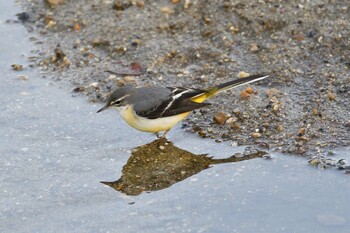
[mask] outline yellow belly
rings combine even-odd
[[[184,113],[174,116],[158,118],[159,119],[150,119],[138,116],[136,114],[131,107],[127,107],[127,108],[121,111],[120,112],[121,117],[132,127],[141,131],[148,132],[154,132],[154,133],[171,129],[174,126],[185,117],[190,113],[188,112]]]

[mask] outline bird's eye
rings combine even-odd
[[[115,105],[120,105],[121,103],[121,101],[117,100],[119,101],[116,101],[112,104]]]

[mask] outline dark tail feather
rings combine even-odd
[[[215,88],[217,89],[217,93],[223,91],[236,87],[246,84],[258,81],[264,79],[268,77],[268,75],[263,74],[253,75],[243,78],[241,78],[234,80],[221,84],[218,85],[213,88]]]

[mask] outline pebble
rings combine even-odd
[[[232,156],[236,158],[241,158],[245,156],[241,153],[236,153]]]
[[[262,156],[262,158],[267,159],[273,159],[273,156],[270,154],[266,154]]]
[[[86,90],[85,87],[77,87],[73,89],[72,92],[79,93],[77,92],[82,92]]]
[[[235,123],[235,121],[236,123],[238,119],[235,117],[229,117],[226,121],[225,123],[227,124],[231,124],[231,125]]]
[[[251,87],[247,87],[245,91],[246,92],[250,94],[254,91],[253,90]]]
[[[306,151],[303,147],[299,147],[298,150],[298,154],[302,154],[306,152]]]
[[[30,19],[30,15],[26,12],[24,12],[16,14],[18,20],[22,21],[23,22],[28,21]]]
[[[240,71],[238,74],[238,78],[244,78],[250,76],[250,73],[244,72],[245,71]]]
[[[141,43],[142,42],[141,39],[134,39],[131,41],[131,45],[134,46],[139,46]]]
[[[241,91],[243,92],[240,92],[240,98],[243,99],[249,99],[251,95],[245,91]]]
[[[185,0],[184,7],[184,9],[186,9],[192,4],[190,0]]]
[[[161,10],[160,11],[165,14],[169,14],[173,13],[172,9],[171,9],[168,7],[163,7],[159,9]]]
[[[256,133],[252,133],[251,136],[254,138],[260,138],[262,136],[261,133],[255,132]]]
[[[254,43],[250,44],[250,50],[251,52],[255,52],[259,51],[259,47],[257,43]]]
[[[124,84],[130,84],[135,82],[135,78],[132,76],[126,76],[122,78],[124,79],[122,80],[126,83]]]
[[[221,125],[225,124],[225,123],[228,118],[226,114],[222,112],[219,112],[215,114],[213,118],[213,121],[217,124]]]
[[[336,98],[336,96],[332,93],[328,93],[328,97],[330,101],[334,101]]]
[[[161,150],[164,150],[165,148],[165,147],[161,145],[162,146],[159,146],[160,151]]]
[[[56,25],[56,22],[52,20],[50,20],[45,27],[46,28],[51,28]]]
[[[282,125],[278,125],[277,127],[277,131],[282,132],[284,130]]]
[[[114,9],[118,11],[123,11],[131,6],[131,3],[127,1],[121,1],[123,0],[119,1],[119,0],[115,2],[114,1],[113,8]]]
[[[318,116],[318,110],[315,108],[313,108],[312,111],[313,115]]]
[[[198,135],[203,138],[205,138],[207,134],[204,130],[200,130],[199,132],[198,130]]]
[[[81,28],[79,23],[75,22],[73,26],[74,31],[76,32],[80,31]]]
[[[136,2],[137,7],[142,8],[144,8],[145,4],[146,3],[142,0],[140,0]]]
[[[12,64],[11,66],[13,70],[18,71],[19,71],[23,70],[23,65],[17,64]]]
[[[47,1],[50,5],[51,7],[55,7],[60,4],[63,4],[64,2],[64,0],[47,0]]]
[[[237,108],[236,107],[233,111],[234,114],[239,114],[240,112],[241,111]],[[350,122],[349,121],[349,123],[350,123]]]
[[[300,136],[304,135],[306,130],[306,128],[301,128],[297,131],[297,135]]]
[[[92,84],[91,82],[89,86],[95,88],[96,88],[100,85],[96,82],[93,82]]]
[[[174,4],[178,4],[181,0],[172,0],[170,1]]]

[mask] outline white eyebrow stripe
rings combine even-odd
[[[120,98],[116,100],[111,102],[110,105],[114,105],[115,103],[124,99],[129,96],[131,95],[127,94],[125,95]]]

